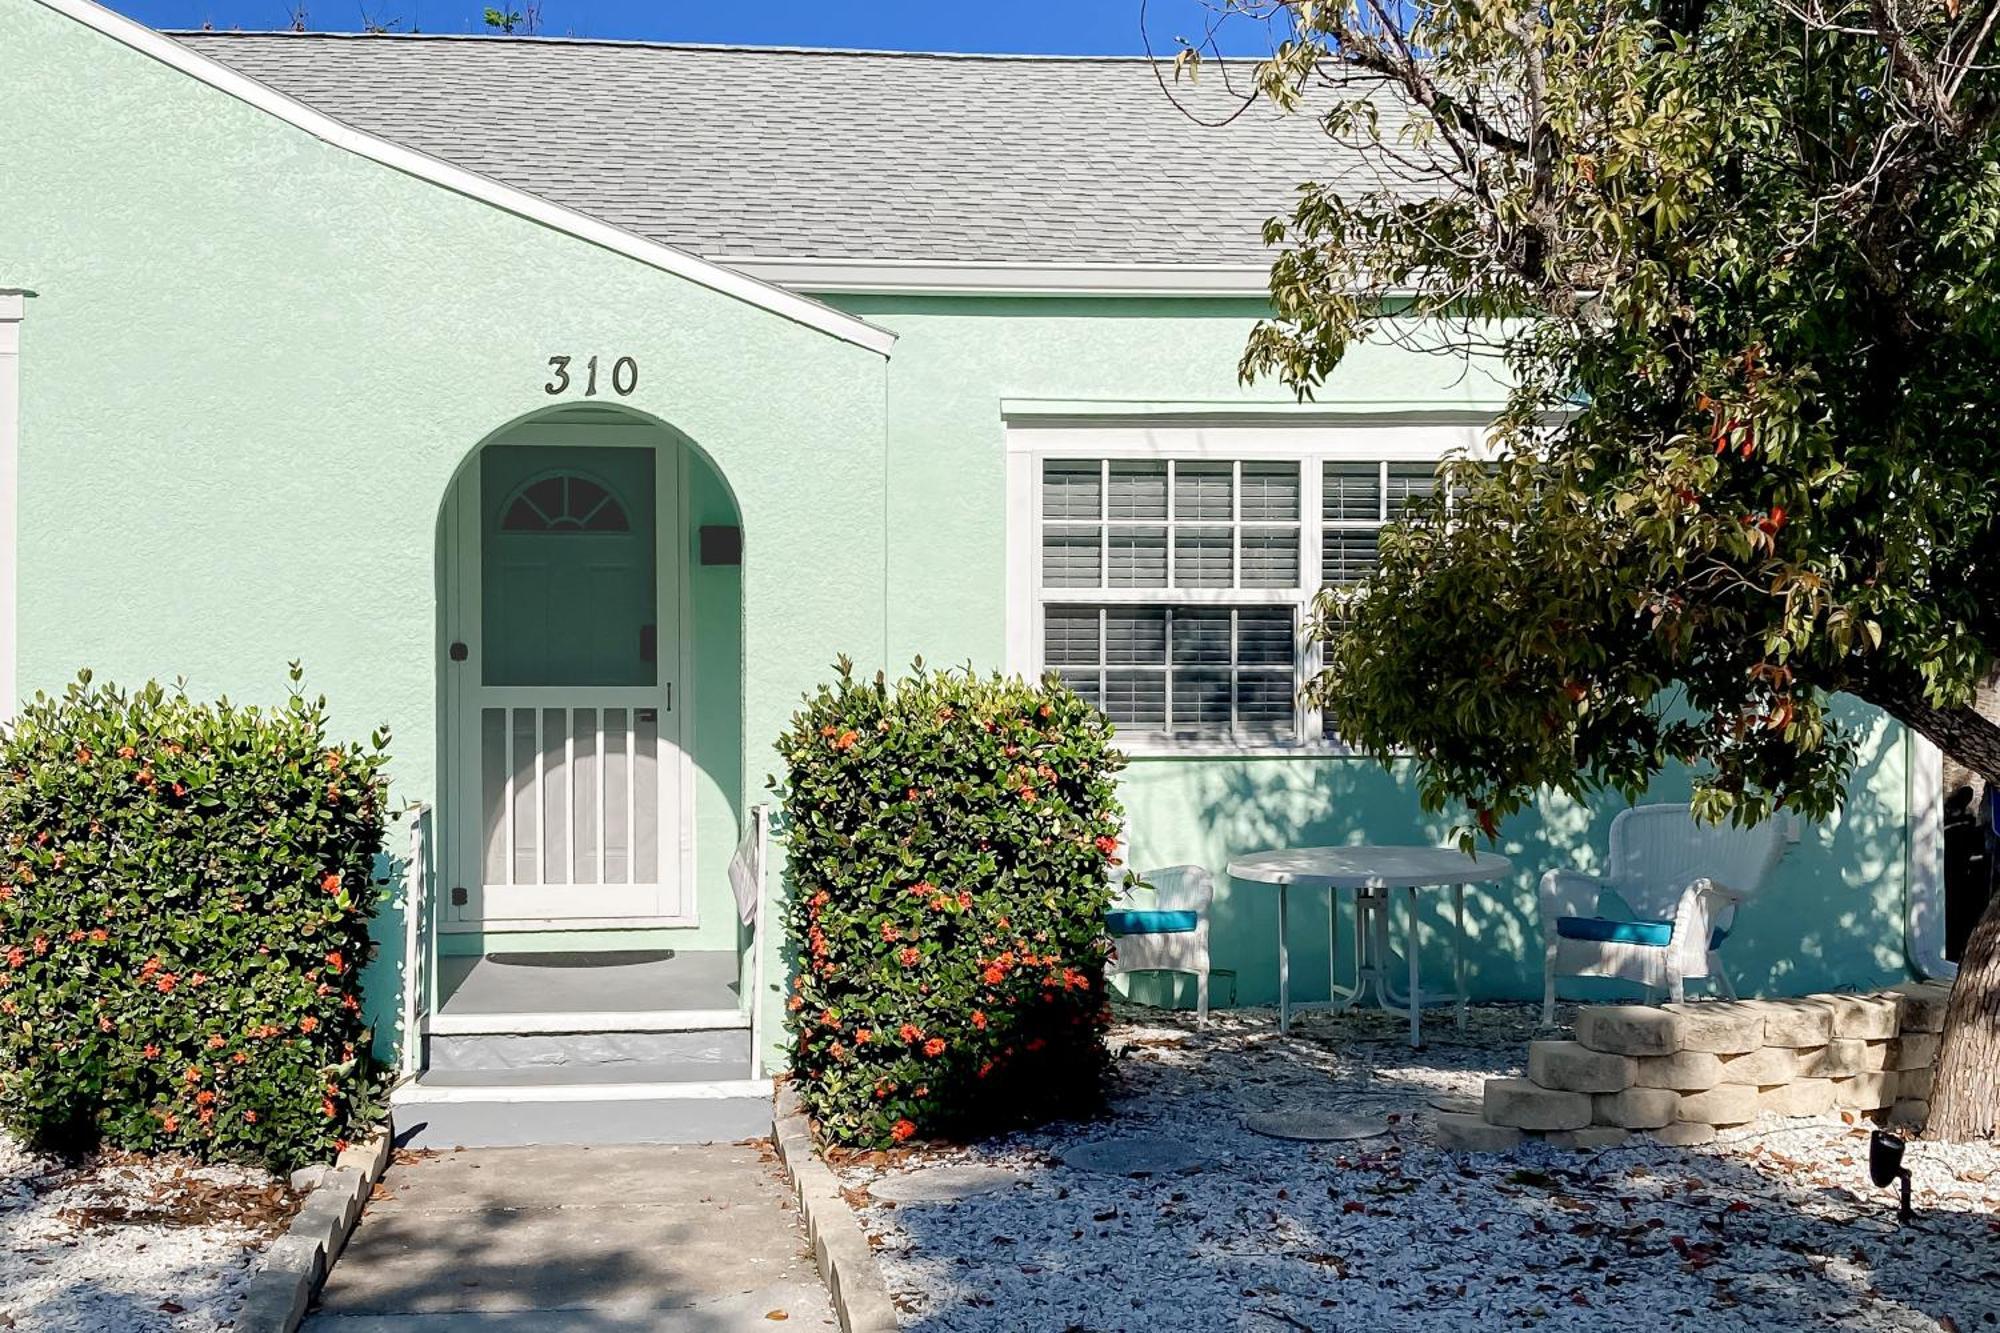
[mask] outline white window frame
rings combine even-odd
[[[1033,677],[1043,669],[1045,609],[1050,604],[1177,606],[1290,606],[1297,632],[1295,682],[1310,679],[1321,667],[1319,643],[1304,632],[1321,581],[1323,464],[1331,462],[1382,464],[1385,504],[1389,463],[1436,463],[1451,455],[1491,458],[1486,419],[1299,420],[1291,417],[1253,423],[1012,417],[1006,422],[1008,578],[1007,670]],[[1296,462],[1301,466],[1300,585],[1296,589],[1129,588],[1045,588],[1040,584],[1043,464],[1048,461],[1094,461]],[[1132,755],[1173,757],[1338,754],[1348,752],[1336,739],[1325,738],[1318,711],[1299,701],[1290,740],[1252,743],[1224,738],[1175,740],[1130,732],[1121,745]]]

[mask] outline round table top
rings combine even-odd
[[[1512,872],[1510,859],[1482,851],[1471,856],[1455,848],[1350,845],[1277,850],[1255,853],[1230,861],[1226,871],[1232,878],[1277,885],[1358,889],[1440,887],[1496,880]]]

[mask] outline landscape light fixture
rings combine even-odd
[[[1879,1188],[1885,1188],[1900,1181],[1899,1221],[1908,1222],[1914,1218],[1911,1203],[1912,1172],[1902,1165],[1906,1147],[1905,1140],[1899,1135],[1878,1129],[1871,1132],[1869,1159],[1869,1168],[1872,1181]]]

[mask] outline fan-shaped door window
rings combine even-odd
[[[513,533],[630,532],[630,521],[622,504],[604,485],[581,474],[563,473],[540,478],[522,486],[503,508],[500,526],[503,531]]]

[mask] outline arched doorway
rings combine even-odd
[[[617,412],[570,412],[520,422],[483,446],[454,481],[441,522],[442,753],[441,808],[450,893],[445,922],[499,931],[692,925],[696,915],[688,848],[687,632],[683,490],[687,448],[675,435],[649,420]]]

